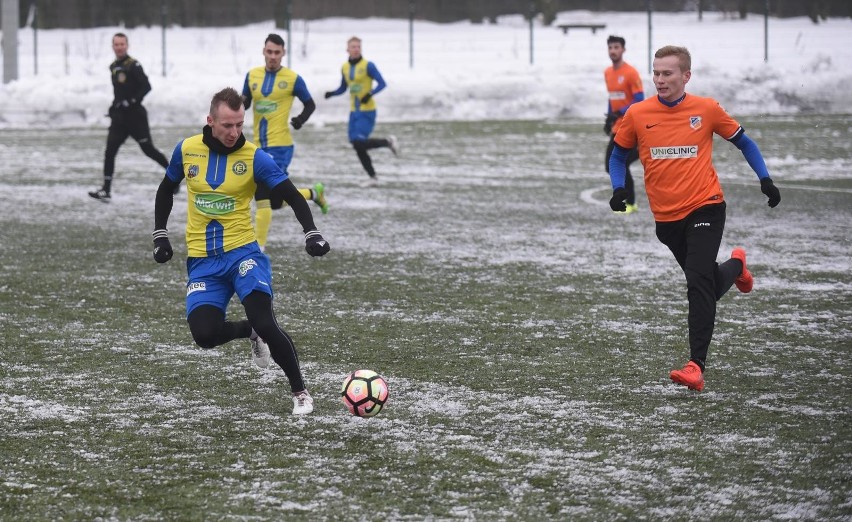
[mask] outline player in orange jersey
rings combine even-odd
[[[613,129],[617,126],[617,122],[632,104],[644,100],[643,84],[640,75],[636,69],[622,59],[625,51],[625,41],[623,37],[611,35],[607,41],[609,57],[613,64],[605,70],[604,75],[609,98],[604,132],[610,137],[605,156],[605,169],[609,173],[609,162],[614,147],[615,133]],[[638,160],[638,153],[634,147],[629,151],[626,164],[625,187],[627,191],[626,213],[631,213],[637,210],[633,178],[629,169],[630,164]]]
[[[780,203],[780,193],[770,177],[764,160],[757,146],[745,133],[743,129],[715,100],[686,94],[685,87],[691,76],[691,57],[686,47],[666,46],[656,51],[653,63],[653,75],[657,96],[632,105],[620,123],[609,167],[613,190],[610,206],[615,211],[624,211],[627,194],[625,187],[626,158],[631,148],[637,147],[644,170],[646,192],[656,224],[656,235],[672,252],[686,277],[689,306],[688,317],[690,360],[683,369],[673,370],[669,375],[674,382],[699,391],[703,389],[705,362],[715,324],[716,302],[735,284],[743,294],[751,291],[754,279],[746,267],[745,250],[735,248],[730,259],[720,264],[716,261],[724,229],[726,203],[712,159],[713,133],[717,134],[734,144],[740,150],[760,181],[762,191],[768,198],[768,205],[773,208]]]

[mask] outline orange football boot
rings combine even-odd
[[[670,377],[673,382],[677,384],[683,385],[693,390],[702,391],[704,387],[703,373],[699,366],[694,361],[689,361],[683,369],[670,371]]]
[[[731,258],[740,260],[742,264],[742,272],[735,280],[735,285],[741,293],[748,293],[752,291],[754,282],[753,277],[746,265],[746,253],[743,248],[737,247],[731,252]]]

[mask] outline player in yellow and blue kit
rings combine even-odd
[[[227,88],[214,95],[203,133],[181,141],[176,147],[156,195],[155,205],[154,258],[158,263],[166,263],[173,255],[166,226],[173,206],[173,192],[183,179],[187,180],[187,206],[186,233],[188,282],[186,299],[187,319],[194,341],[203,348],[212,348],[238,338],[251,338],[255,365],[266,367],[270,356],[285,372],[293,394],[294,414],[305,414],[313,411],[313,401],[305,386],[293,340],[277,324],[272,305],[271,269],[268,257],[260,251],[251,222],[251,201],[259,184],[269,187],[271,208],[280,208],[285,202],[291,207],[305,234],[306,250],[310,256],[322,256],[331,249],[315,226],[309,206],[298,190],[270,156],[245,139],[242,133],[245,111],[242,98],[235,89]],[[243,304],[248,321],[225,321],[225,315],[229,301],[235,292]]]
[[[271,155],[280,168],[287,174],[294,151],[293,139],[287,123],[294,98],[298,98],[303,104],[303,112],[289,120],[296,131],[306,123],[316,107],[303,79],[293,71],[281,65],[282,59],[286,53],[283,39],[277,34],[271,33],[265,40],[263,51],[265,65],[251,69],[246,76],[242,93],[245,109],[250,108],[254,100],[254,142]],[[268,189],[263,185],[259,185],[255,195],[256,205],[255,227],[258,243],[263,251],[265,247],[272,218]],[[319,205],[323,214],[327,214],[329,206],[324,195],[325,189],[323,183],[316,183],[313,188],[299,189],[303,196]]]
[[[348,137],[354,148],[363,167],[373,182],[378,180],[367,150],[382,147],[388,147],[397,156],[399,151],[397,139],[393,135],[385,139],[374,139],[369,137],[375,127],[377,110],[374,96],[386,87],[385,81],[373,63],[363,59],[361,52],[361,40],[353,36],[347,43],[348,61],[342,65],[342,78],[340,86],[334,91],[325,92],[325,99],[345,93],[348,88],[350,95],[350,114],[348,128]]]

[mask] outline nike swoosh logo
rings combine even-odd
[[[652,125],[646,124],[646,129],[649,129],[656,126],[660,124],[661,123],[656,123]]]

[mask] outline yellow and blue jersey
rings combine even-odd
[[[342,67],[342,79],[340,87],[335,91],[334,95],[341,94],[348,88],[350,95],[350,111],[375,111],[377,107],[374,96],[366,103],[362,103],[362,99],[367,93],[377,94],[387,86],[384,80],[374,63],[361,59],[354,63],[350,61],[345,62]],[[376,83],[376,88],[372,88],[374,79]]]
[[[181,141],[176,147],[165,174],[172,180],[178,182],[185,178],[187,187],[187,210],[186,241],[188,257],[208,257],[218,255],[253,242],[256,238],[251,218],[251,204],[258,183],[263,183],[272,188],[287,179],[287,175],[280,169],[269,155],[247,140],[242,147],[228,154],[216,153],[203,142],[203,133]]]
[[[252,69],[246,75],[242,94],[246,100],[253,103],[254,122],[253,126],[254,134],[253,141],[262,148],[293,145],[293,139],[288,125],[290,112],[294,98],[299,98],[303,103],[312,99],[304,81],[300,76],[290,69],[282,67],[276,72],[267,71],[263,65]]]

